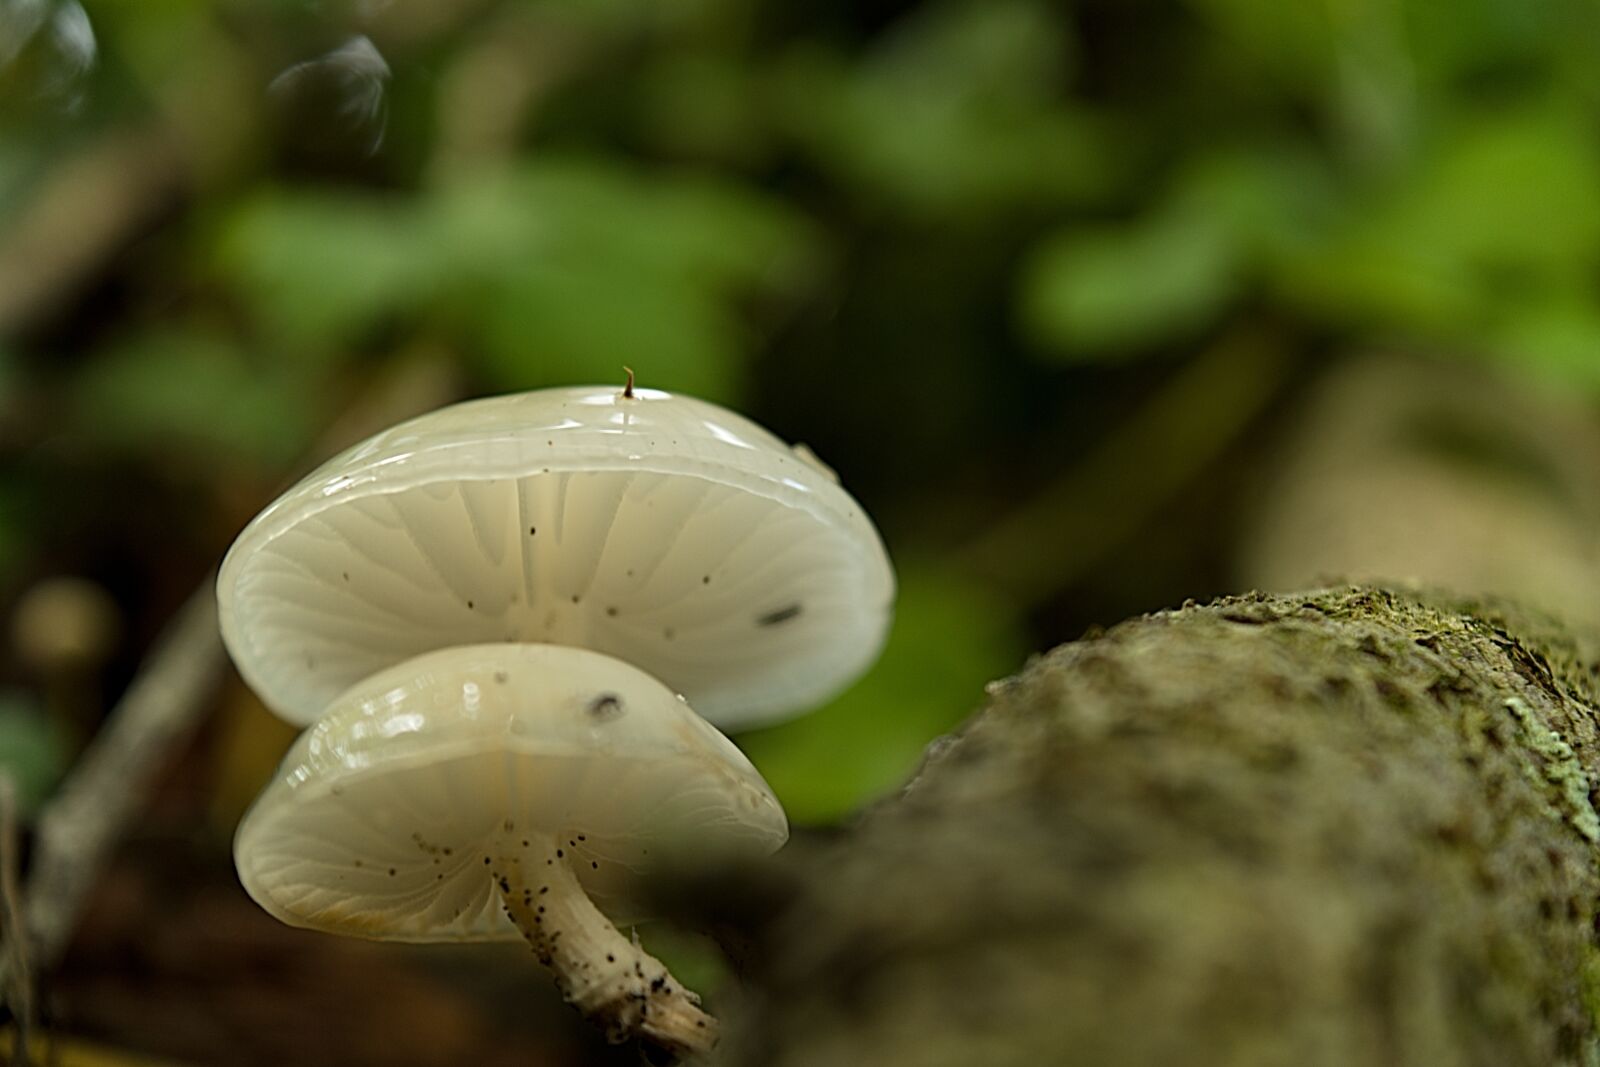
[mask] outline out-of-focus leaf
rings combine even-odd
[[[1539,108],[1478,117],[1457,129],[1387,207],[1378,209],[1370,223],[1373,238],[1393,248],[1408,247],[1471,267],[1563,273],[1592,262],[1600,245],[1600,142],[1590,123],[1560,112]]]
[[[26,818],[47,798],[65,769],[69,755],[68,746],[60,730],[26,694],[16,691],[0,691],[0,771],[10,776],[15,786],[19,816]]]
[[[474,313],[483,349],[482,372],[497,389],[513,390],[564,382],[606,383],[621,380],[625,363],[639,373],[641,384],[722,400],[738,393],[740,336],[728,313],[690,285],[664,275],[625,270],[616,265],[537,263],[492,279],[484,290],[487,301]]]
[[[643,70],[636,105],[639,109],[642,137],[671,155],[742,165],[764,158],[772,147],[759,94],[750,90],[759,75],[731,56],[709,51],[670,52]]]
[[[788,723],[743,734],[737,740],[777,793],[793,821],[811,824],[833,821],[905,781],[918,762],[923,748],[940,734],[952,728],[982,703],[984,684],[1017,668],[1025,647],[1015,607],[983,589],[926,563],[901,567],[895,624],[881,660],[857,685],[819,711]]]
[[[1067,25],[1033,0],[953,1],[917,9],[875,51],[853,65],[835,54],[800,49],[777,71],[775,84],[780,122],[841,184],[915,212],[977,216],[1008,206],[1072,201],[1106,189],[1117,171],[1117,146],[1102,123],[1061,99],[1067,72]]]
[[[222,228],[216,262],[284,354],[296,358],[337,356],[345,351],[347,343],[378,320],[414,307],[433,292],[444,266],[425,241],[417,203],[371,195],[275,191],[242,202]]]
[[[1488,353],[1515,371],[1543,378],[1561,387],[1600,391],[1600,309],[1592,298],[1571,295],[1540,300],[1514,311],[1493,333]]]
[[[1043,346],[1071,360],[1121,357],[1141,347],[1190,333],[1214,318],[1237,291],[1240,251],[1223,219],[1193,212],[1170,213],[1124,227],[1071,230],[1045,243],[1028,267],[1022,280],[1021,309],[1024,327]]]
[[[562,381],[615,381],[626,362],[650,385],[726,399],[737,392],[744,329],[735,304],[740,295],[791,292],[814,271],[814,252],[806,226],[788,212],[749,192],[695,178],[643,180],[612,165],[569,161],[546,163],[450,190],[441,205],[432,233],[449,270],[457,316],[482,342],[484,372],[496,388],[516,389]]]
[[[1295,298],[1324,318],[1381,326],[1429,338],[1456,341],[1474,339],[1512,288],[1567,286],[1593,268],[1600,254],[1600,143],[1585,125],[1559,112],[1537,108],[1464,120],[1414,172],[1376,201],[1353,205],[1348,226],[1285,275],[1285,284]]]
[[[1225,40],[1232,62],[1249,62],[1271,73],[1284,84],[1321,89],[1331,77],[1341,36],[1339,23],[1333,18],[1334,4],[1311,0],[1299,3],[1281,3],[1276,0],[1190,0],[1190,5],[1202,14]]]
[[[191,458],[194,467],[242,460],[270,470],[282,466],[303,450],[319,413],[304,383],[291,376],[251,366],[231,343],[220,337],[197,332],[172,331],[143,335],[99,356],[82,370],[75,381],[72,411],[75,429],[86,439],[110,446],[142,450],[169,459],[177,453]]]

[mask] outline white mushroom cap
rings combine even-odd
[[[548,645],[485,645],[439,650],[381,672],[341,696],[315,726],[303,733],[239,827],[234,848],[237,870],[248,893],[269,913],[291,925],[392,941],[515,940],[523,936],[504,914],[492,880],[490,858],[510,854],[545,863],[544,844],[554,842],[592,900],[616,920],[638,915],[630,890],[654,868],[777,850],[787,838],[786,817],[764,781],[738,749],[659,682],[632,666],[588,650]]]
[[[638,665],[688,697],[701,714],[723,727],[769,721],[823,701],[851,681],[875,659],[887,629],[894,590],[893,571],[871,521],[825,468],[740,416],[699,400],[639,388],[630,398],[613,387],[553,389],[466,402],[402,423],[332,460],[283,495],[246,528],[225,558],[218,584],[223,637],[241,673],[271,709],[299,724],[313,723],[331,698],[366,675],[436,647],[487,642],[545,642],[593,648]]]

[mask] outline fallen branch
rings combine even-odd
[[[749,945],[744,1001],[731,1006],[720,1062],[731,1067],[861,1063],[884,1067],[1066,1063],[1111,1067],[1348,1067],[1586,1067],[1600,1061],[1596,915],[1600,892],[1600,821],[1591,798],[1600,774],[1600,661],[1559,625],[1502,607],[1348,587],[1289,596],[1247,596],[1137,619],[1039,658],[1016,678],[992,686],[989,707],[929,757],[920,777],[837,839],[786,849],[766,868],[697,891],[698,907],[734,917],[768,901],[729,942]]]
[[[166,628],[144,666],[39,819],[33,864],[26,884],[27,924],[38,968],[49,970],[64,951],[86,896],[99,877],[116,842],[142,808],[167,760],[188,741],[201,721],[210,692],[221,676],[224,659],[217,627],[213,579],[208,577]]]

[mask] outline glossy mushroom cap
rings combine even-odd
[[[635,664],[683,694],[711,721],[727,727],[777,719],[824,701],[860,674],[877,656],[888,625],[894,590],[893,571],[872,523],[824,466],[738,415],[694,399],[639,388],[631,398],[611,387],[546,390],[461,403],[396,426],[334,459],[287,492],[247,526],[226,557],[218,582],[223,637],[243,677],[272,709],[297,724],[314,722],[330,699],[367,675],[434,648],[488,642],[544,642],[592,648]]]
[[[290,925],[386,940],[433,941],[517,940],[523,936],[505,916],[491,879],[489,858],[513,853],[543,864],[547,842],[557,846],[595,904],[618,920],[638,913],[630,890],[654,868],[774,851],[788,838],[785,815],[767,785],[736,747],[656,680],[627,664],[587,650],[556,646],[494,645],[438,650],[375,675],[345,694],[292,746],[277,775],[242,821],[235,839],[235,863],[246,890],[267,911]]]

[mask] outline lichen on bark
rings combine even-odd
[[[991,690],[987,706],[953,739],[935,746],[915,780],[836,838],[794,850],[761,877],[772,905],[746,924],[748,985],[718,1058],[726,1064],[807,1065],[1081,1064],[1086,1065],[1540,1067],[1599,1064],[1596,934],[1597,673],[1593,651],[1553,622],[1498,604],[1368,588],[1344,588],[1287,596],[1250,595],[1148,616],[1052,651]]]

